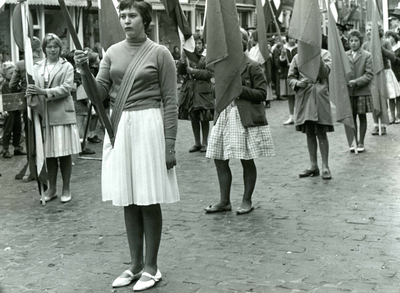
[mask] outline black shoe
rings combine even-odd
[[[15,149],[14,152],[14,156],[17,156],[26,155],[26,153],[19,149]]]
[[[86,148],[82,150],[83,151],[78,154],[80,155],[91,155],[96,153],[96,152],[91,150],[87,148]]]
[[[3,158],[8,158],[6,159],[12,158],[12,156],[8,150],[5,150],[3,154]]]
[[[102,140],[97,137],[99,136],[95,135],[94,137],[88,137],[87,140],[88,142],[95,143],[100,143]]]
[[[202,146],[200,146],[194,145],[193,147],[189,149],[189,153],[198,152],[201,150]]]
[[[318,168],[314,170],[312,170],[306,169],[304,172],[299,174],[299,176],[300,178],[309,177],[319,176],[320,174],[319,168]]]
[[[371,134],[374,135],[379,135],[379,128],[376,126],[375,126]]]
[[[386,129],[386,127],[382,127],[381,130],[381,135],[386,135],[387,134]]]

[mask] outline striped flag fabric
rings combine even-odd
[[[44,196],[44,192],[47,187],[47,177],[46,163],[43,144],[42,129],[39,114],[33,111],[28,106],[28,108],[29,146],[28,150],[29,152],[29,165],[31,173],[38,183],[39,187],[39,191],[42,197],[42,203],[45,204]],[[27,78],[26,79],[28,84],[34,83],[33,78],[33,58],[31,40],[28,34],[28,28],[29,10],[27,2],[21,0],[21,9],[24,46],[23,50],[24,54],[25,65]]]
[[[236,1],[217,0],[207,1],[207,15],[206,26],[207,32],[206,36],[207,50],[206,58],[208,67],[213,66],[214,70],[216,105],[215,110],[217,114],[215,118],[235,99],[240,95],[242,88],[240,66],[244,57],[241,35],[236,7]]]
[[[351,146],[355,137],[355,128],[347,85],[347,81],[350,80],[351,74],[351,69],[349,61],[341,42],[335,19],[330,6],[328,4],[328,29],[330,33],[328,35],[328,48],[331,53],[332,59],[331,71],[329,75],[329,79],[330,89],[329,87],[330,98],[332,102],[336,107],[336,120],[339,122],[344,124],[347,139],[349,146]]]
[[[319,8],[318,0],[296,0],[294,4],[293,13],[289,29],[289,36],[298,40],[298,62],[299,70],[301,73],[312,81],[315,82],[318,76],[320,63],[322,35],[321,28],[321,14]]]
[[[102,47],[105,51],[112,45],[117,43],[125,39],[125,34],[121,26],[116,8],[117,3],[115,3],[116,0],[110,1],[112,0],[99,0],[99,23],[100,39],[100,43]]]

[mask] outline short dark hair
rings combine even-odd
[[[197,40],[201,40],[203,45],[204,48],[205,43],[204,45],[204,40],[201,34],[199,33],[195,33],[193,36],[195,43]]]
[[[393,37],[396,43],[400,40],[400,38],[399,34],[393,31],[389,30],[385,32],[385,34],[386,38],[391,37]]]
[[[142,0],[121,0],[118,7],[119,11],[131,8],[132,7],[138,10],[143,20],[144,27],[145,31],[148,30],[149,27],[152,20],[152,6],[149,2]]]
[[[364,37],[363,34],[361,32],[355,29],[354,29],[350,31],[348,35],[349,41],[351,37],[357,37],[360,41],[361,45],[363,42]]]
[[[90,52],[89,51],[88,58],[89,62],[89,66],[92,66],[96,61],[99,56],[100,55],[96,52],[92,52],[94,51]]]
[[[62,43],[60,38],[56,35],[52,33],[48,33],[44,38],[42,44],[42,49],[45,55],[47,56],[46,52],[46,48],[48,44],[49,43],[53,41],[59,46],[60,50],[60,54],[61,56],[62,48]]]

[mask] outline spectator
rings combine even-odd
[[[81,150],[79,139],[79,132],[76,122],[76,118],[73,100],[71,93],[73,87],[74,77],[74,70],[72,65],[66,60],[60,57],[62,48],[61,38],[51,33],[46,35],[42,43],[42,48],[46,56],[45,60],[36,63],[34,67],[34,76],[35,84],[27,86],[28,105],[42,116],[42,122],[44,129],[44,149],[49,179],[49,188],[46,192],[45,197],[45,201],[49,201],[57,197],[57,178],[58,166],[60,166],[63,182],[61,202],[65,203],[70,201],[72,197],[70,187],[70,181],[72,170],[72,160],[71,155],[79,153]]]
[[[12,137],[12,142],[14,149],[14,156],[24,155],[27,153],[23,152],[23,148],[20,144],[22,127],[21,120],[21,113],[18,109],[13,111],[8,111],[6,115],[4,123],[3,146],[3,157],[8,159],[13,157],[9,151],[9,145]],[[10,81],[12,77],[15,67],[14,63],[8,61],[3,63],[2,70],[5,81],[2,86],[1,94],[11,94]]]

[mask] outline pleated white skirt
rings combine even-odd
[[[67,125],[51,126],[47,125],[44,129],[44,146],[45,154],[46,158],[53,158],[71,155],[81,152],[81,146],[79,138],[79,132],[78,128],[76,124],[69,124]]]
[[[107,201],[111,200],[113,205],[118,206],[127,206],[132,204],[141,205],[148,205],[160,203],[171,203],[179,201],[179,193],[175,170],[175,168],[167,170],[166,166],[165,147],[165,140],[162,114],[160,108],[154,108],[137,111],[124,111],[120,120],[114,147],[112,148],[107,132],[104,141],[103,149],[102,172],[102,197],[103,201]]]

